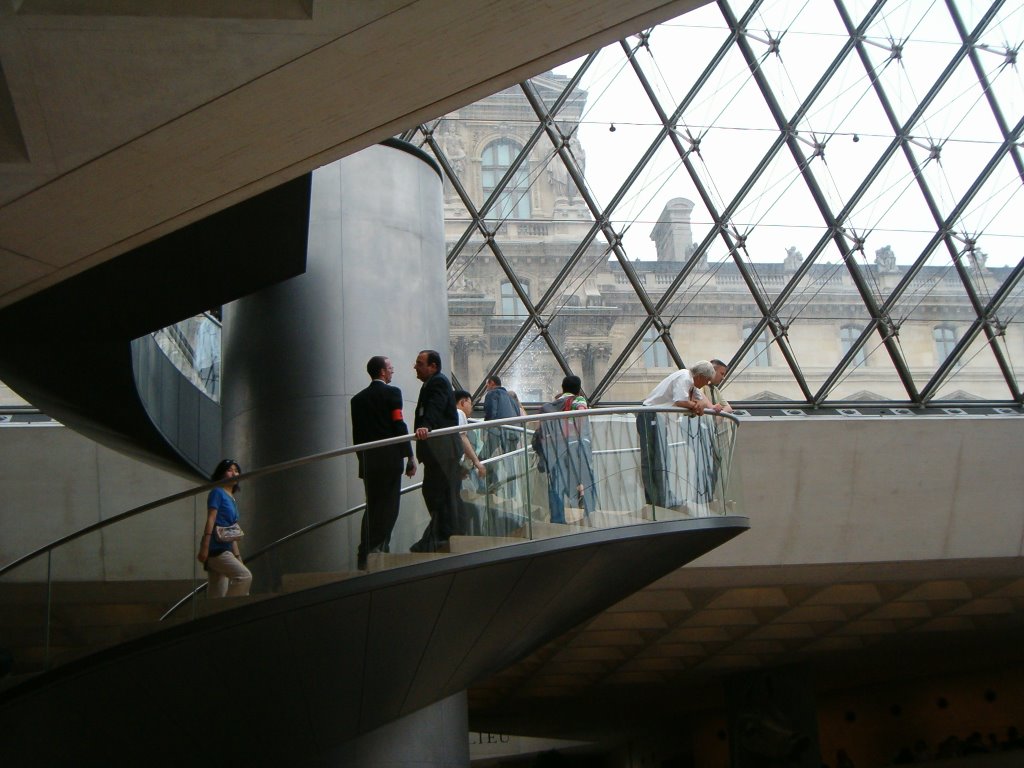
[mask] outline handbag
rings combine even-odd
[[[228,526],[215,526],[215,535],[218,540],[225,543],[235,541],[244,537],[244,533],[239,524],[237,522]]]

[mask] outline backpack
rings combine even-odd
[[[531,442],[531,446],[538,457],[538,462],[537,467],[539,472],[543,473],[547,472],[547,463],[544,450],[543,437],[543,430],[544,426],[542,423],[534,432]],[[576,395],[571,395],[563,399],[561,403],[557,400],[545,404],[540,411],[543,413],[548,413],[572,410],[572,405],[575,399]]]

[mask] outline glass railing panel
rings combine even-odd
[[[160,627],[159,620],[166,610],[201,579],[200,565],[195,561],[197,525],[203,525],[194,499],[183,499],[106,527],[94,530],[41,554],[0,576],[1,647],[11,656],[12,679],[17,680],[19,675],[38,672],[144,635]]]
[[[484,462],[484,472],[466,461],[453,470],[451,536],[437,541],[423,492],[424,465],[411,478],[403,476],[398,513],[387,539],[361,563],[357,553],[362,526],[380,522],[366,518],[355,447],[349,447],[242,475],[236,498],[245,535],[238,546],[251,583],[212,579],[196,557],[206,524],[210,483],[124,513],[74,535],[0,572],[0,650],[9,654],[15,680],[165,627],[276,596],[373,572],[497,547],[591,530],[741,512],[734,455],[737,421],[715,416],[689,417],[683,411],[643,412],[656,431],[659,459],[651,462],[651,435],[640,436],[636,409],[599,409],[471,424],[467,429],[435,433],[429,440],[460,444],[464,436]]]
[[[482,455],[487,473],[482,479],[465,461],[461,489],[461,502],[466,531],[478,537],[480,546],[504,544],[530,538],[530,524],[537,496],[532,480],[535,473],[535,460],[530,445],[532,433],[522,422],[516,425],[486,426],[468,433],[470,440],[476,440],[484,445]]]
[[[726,417],[709,415],[696,417],[678,411],[660,412],[650,409],[641,413],[646,429],[638,423],[638,412],[592,413],[537,426],[543,437],[542,443],[554,446],[551,456],[539,461],[533,483],[534,495],[540,502],[533,515],[539,535],[558,535],[584,528],[604,528],[661,520],[674,520],[732,513],[739,508],[738,489],[732,487],[729,470],[735,442],[736,422]]]
[[[31,560],[15,571],[3,574],[0,578],[0,662],[7,675],[0,675],[0,687],[46,669],[48,660],[49,588],[48,574],[50,558],[45,554]]]

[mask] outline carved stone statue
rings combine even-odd
[[[443,151],[456,175],[461,177],[465,167],[466,152],[461,138],[454,127],[449,127],[445,133],[441,138],[440,144]]]
[[[802,263],[804,258],[802,253],[794,246],[792,246],[786,249],[786,256],[784,260],[784,267],[786,271],[796,271]]]
[[[887,245],[875,251],[875,263],[879,272],[896,272],[896,263],[895,256],[890,245]]]
[[[547,174],[556,200],[565,201],[570,199],[575,189],[567,169],[559,156],[555,155],[550,161],[547,168]]]

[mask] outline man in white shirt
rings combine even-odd
[[[481,430],[460,433],[464,453],[460,468],[463,480],[461,488],[472,491],[480,491],[484,486],[483,482],[486,475],[486,469],[479,457],[479,452],[482,448]],[[480,510],[476,504],[467,500],[460,489],[459,508],[460,529],[464,534],[477,535],[481,534],[481,521]],[[460,427],[469,424],[469,417],[473,410],[472,396],[467,390],[455,390],[454,395],[456,401],[457,415]]]
[[[669,498],[669,486],[666,460],[667,454],[665,431],[658,422],[658,412],[640,412],[636,418],[641,457],[641,473],[646,503],[664,507],[676,507],[679,503]],[[709,361],[701,361],[687,369],[680,369],[662,380],[644,401],[643,406],[671,406],[688,409],[694,415],[717,410],[702,394],[701,389],[715,378],[715,369]]]

